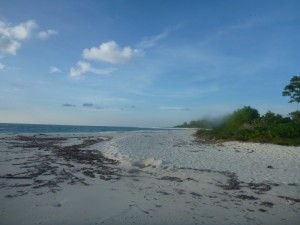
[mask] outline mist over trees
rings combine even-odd
[[[216,120],[206,118],[189,122],[176,127],[201,128],[196,132],[199,137],[211,140],[232,140],[247,141],[269,143],[288,145],[300,145],[300,111],[291,112],[287,118],[283,116],[269,111],[263,115],[259,114],[258,110],[249,106],[244,106],[244,107],[236,110],[232,113],[226,116],[219,118]],[[294,102],[299,103],[300,101],[300,76],[295,76],[290,80],[290,84],[286,85],[282,94],[291,98],[290,103]]]

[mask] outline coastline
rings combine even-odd
[[[0,224],[165,224],[296,224],[300,219],[300,176],[300,147],[289,147],[266,144],[227,142],[220,144],[197,143],[192,130],[185,130],[117,132],[33,135],[0,135],[1,156],[0,193],[1,202],[0,213]]]

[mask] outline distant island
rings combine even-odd
[[[258,110],[249,106],[244,107],[236,110],[232,113],[226,116],[216,119],[203,119],[192,121],[188,123],[186,122],[175,127],[180,128],[199,128],[196,135],[207,140],[234,140],[252,142],[270,143],[282,145],[289,145],[300,146],[300,111],[298,110],[290,113],[288,117],[285,117],[279,114],[276,114],[270,111],[261,116],[258,111]],[[290,96],[290,103],[294,102],[299,103],[300,101],[300,76],[294,76],[290,81],[290,83],[284,89],[283,96]]]

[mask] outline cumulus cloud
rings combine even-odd
[[[70,75],[72,77],[80,77],[82,75],[87,72],[90,67],[90,64],[82,61],[79,61],[77,64],[77,68],[72,67],[70,70],[69,76]]]
[[[29,21],[22,23],[16,26],[10,26],[7,24],[1,21],[0,22],[0,32],[1,36],[14,39],[23,40],[29,38],[31,35],[32,30],[38,26],[34,20],[29,20]]]
[[[79,61],[77,64],[77,68],[72,67],[70,70],[70,71],[69,75],[74,78],[78,78],[82,76],[84,73],[89,72],[100,75],[109,75],[115,70],[112,68],[104,69],[100,69],[94,68],[88,63],[83,61]]]
[[[98,47],[93,47],[90,49],[84,49],[83,52],[83,57],[86,59],[100,61],[108,62],[114,64],[121,64],[130,62],[130,60],[140,51],[137,49],[133,49],[129,46],[122,48],[114,41],[110,41],[108,42],[103,43]]]
[[[0,53],[6,54],[10,54],[15,55],[17,51],[21,46],[21,44],[17,41],[13,40],[5,39],[0,38]]]
[[[15,55],[17,51],[21,46],[21,41],[23,41],[31,37],[31,36],[33,29],[37,27],[37,25],[35,21],[31,20],[28,21],[15,26],[11,26],[1,21],[0,22],[0,53],[6,54],[10,54]]]
[[[14,26],[2,21],[0,21],[0,54],[7,54],[16,55],[17,51],[21,46],[22,42],[32,37],[33,35],[33,31],[38,27],[36,22],[34,20],[30,20],[25,22],[24,22]],[[47,39],[49,36],[58,34],[56,30],[49,29],[45,31],[40,31],[37,35],[38,38],[43,39]]]
[[[49,73],[61,73],[62,71],[58,68],[53,66],[49,68]]]
[[[38,34],[38,38],[42,39],[46,39],[53,35],[57,35],[58,33],[57,31],[50,29],[49,29],[45,31],[40,31]]]
[[[137,48],[133,48],[129,46],[124,47],[120,47],[114,40],[110,41],[101,43],[98,47],[87,48],[83,50],[82,55],[83,58],[88,61],[91,60],[110,63],[113,64],[120,64],[129,63],[132,59],[134,57],[138,55],[143,55],[143,51],[148,48],[154,47],[158,42],[167,37],[172,30],[167,30],[157,35],[149,38],[146,38],[141,42],[137,45]],[[109,75],[116,69],[112,68],[106,69],[101,69],[93,68],[88,62],[80,61],[77,63],[77,67],[71,67],[69,73],[70,77],[77,78],[81,77],[84,73],[89,72],[96,74],[103,75]]]

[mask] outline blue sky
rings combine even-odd
[[[288,103],[289,99],[281,95],[283,89],[293,75],[299,75],[300,67],[300,0],[268,1],[202,1],[110,0],[105,1],[99,0],[70,1],[64,0],[23,0],[0,0],[0,122],[134,126],[171,126],[206,116],[215,116],[228,113],[238,108],[249,105],[259,110],[262,115],[268,110],[285,115],[299,108],[297,104]]]

